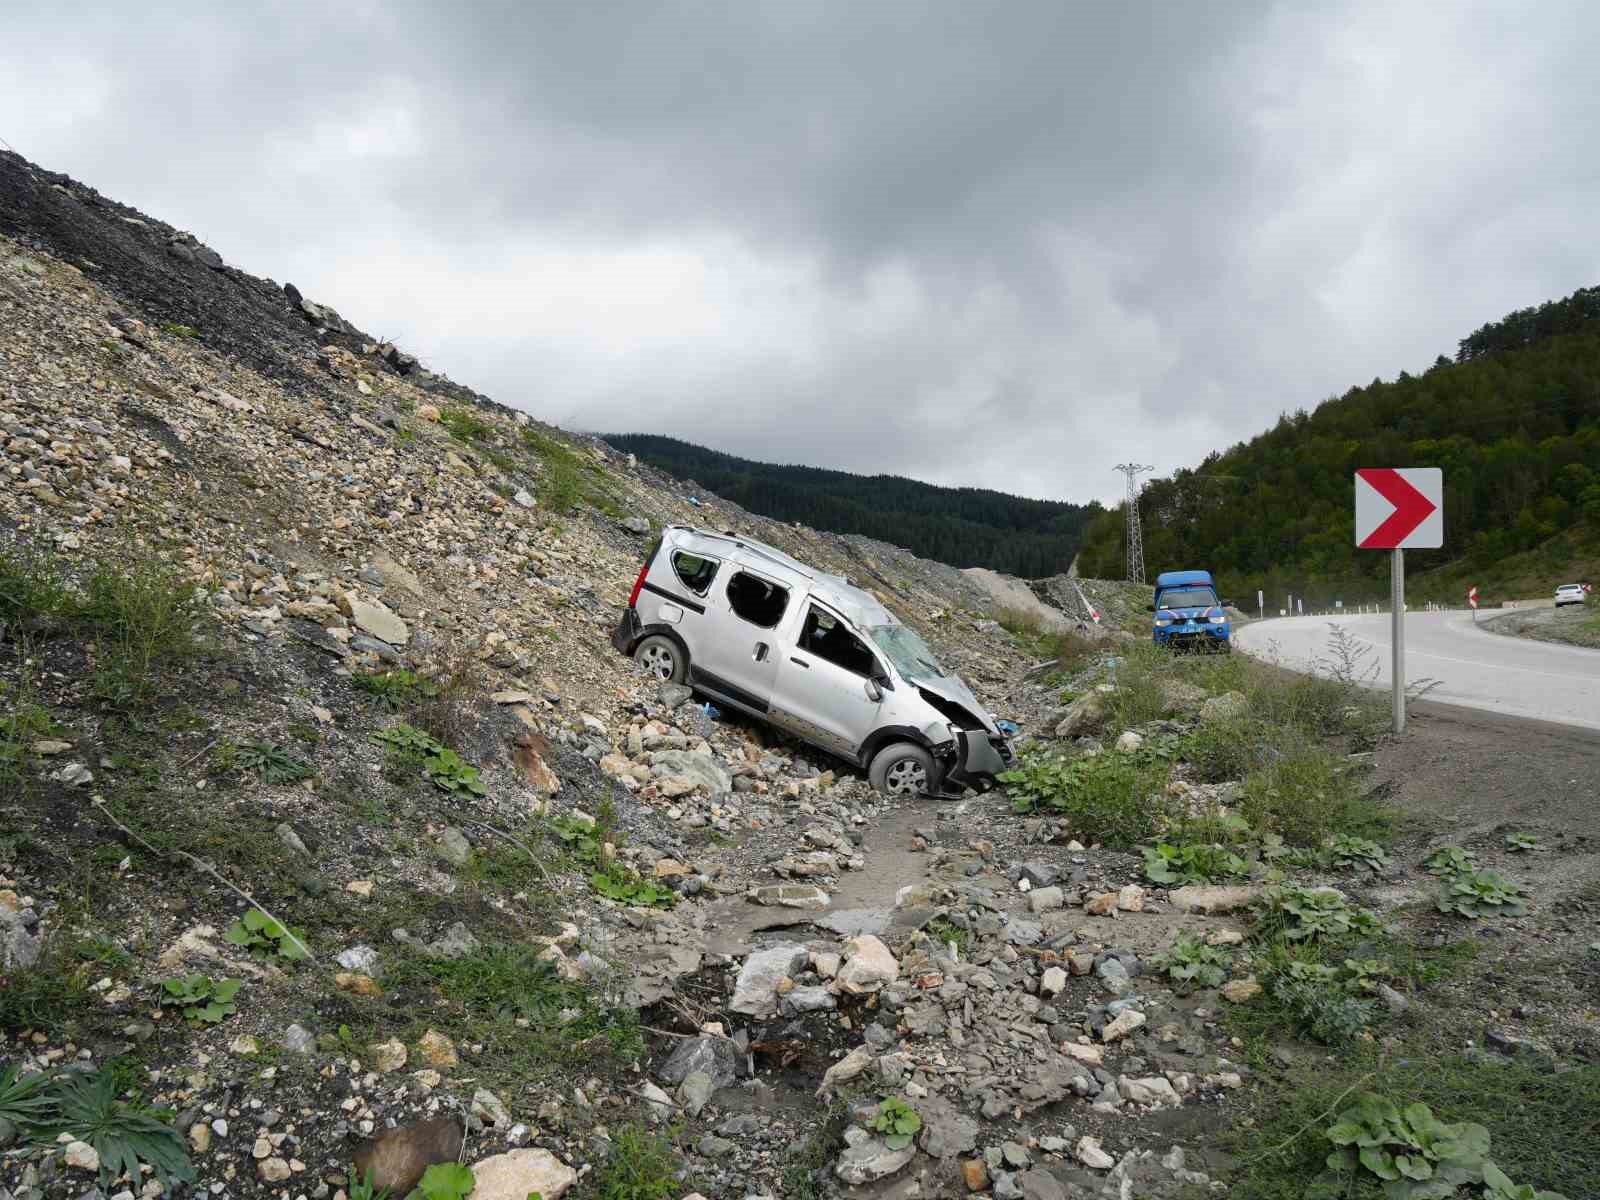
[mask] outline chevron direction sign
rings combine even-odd
[[[1443,487],[1442,470],[1437,468],[1368,468],[1356,470],[1355,478],[1355,539],[1357,547],[1367,549],[1438,549],[1443,543]]]

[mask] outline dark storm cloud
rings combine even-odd
[[[26,154],[192,229],[243,266],[296,284],[499,398],[579,428],[663,431],[749,455],[1079,498],[1115,492],[1111,464],[1133,456],[1170,470],[1258,430],[1278,414],[1377,375],[1420,369],[1483,320],[1600,278],[1591,136],[1599,93],[1590,63],[1600,18],[1588,5],[1509,6],[832,3],[165,6],[42,6],[10,18],[0,53],[0,133]]]

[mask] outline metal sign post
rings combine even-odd
[[[1406,720],[1404,642],[1405,603],[1404,592],[1404,548],[1438,549],[1443,545],[1443,472],[1437,468],[1363,468],[1355,472],[1355,541],[1358,548],[1391,550],[1392,674],[1393,727],[1396,734],[1404,732]]]
[[[1392,646],[1392,667],[1393,685],[1392,700],[1394,733],[1399,734],[1404,732],[1406,718],[1405,697],[1404,622],[1404,550],[1396,547],[1392,552],[1391,564]]]

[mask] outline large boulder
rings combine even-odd
[[[735,984],[734,994],[729,1006],[730,1011],[751,1016],[771,1016],[777,1013],[776,989],[782,981],[803,969],[809,961],[809,951],[804,945],[785,944],[753,953],[746,959]]]
[[[576,1182],[578,1173],[546,1149],[516,1149],[481,1160],[471,1166],[475,1183],[472,1193],[473,1200],[524,1200],[535,1193],[545,1200],[559,1200]]]
[[[668,794],[683,794],[696,788],[703,789],[714,798],[728,794],[732,787],[731,776],[715,760],[711,755],[684,750],[664,750],[653,752],[650,756],[652,774],[664,783],[686,783],[690,786],[682,789],[666,788]]]
[[[838,990],[851,994],[861,994],[878,991],[899,977],[899,965],[893,955],[879,938],[870,934],[863,934],[846,941],[844,948],[844,961],[835,980]]]
[[[681,1040],[657,1073],[665,1082],[676,1085],[682,1083],[692,1074],[701,1073],[707,1076],[716,1088],[731,1086],[737,1080],[738,1058],[734,1042],[727,1038],[702,1035],[698,1037]]]
[[[870,1136],[857,1140],[845,1150],[836,1164],[835,1173],[839,1179],[851,1186],[859,1186],[886,1178],[905,1167],[916,1154],[916,1147],[911,1144],[893,1151],[881,1140]],[[857,1134],[861,1130],[851,1130]]]
[[[1110,700],[1115,691],[1110,686],[1102,685],[1075,699],[1065,711],[1055,729],[1056,736],[1068,738],[1097,733],[1103,729],[1109,713]]]

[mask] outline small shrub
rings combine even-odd
[[[484,796],[488,790],[480,781],[480,771],[463,760],[457,752],[448,748],[440,748],[438,752],[425,758],[423,764],[423,770],[428,779],[443,791],[454,793],[460,791],[465,791],[477,796]]]
[[[1506,835],[1504,842],[1508,852],[1528,852],[1543,851],[1544,847],[1533,834],[1525,832],[1517,832]]]
[[[965,953],[971,941],[971,931],[956,924],[947,917],[934,917],[924,928],[924,932],[943,949],[954,943],[958,953]]]
[[[1339,1122],[1325,1130],[1325,1138],[1337,1148],[1327,1156],[1327,1171],[1315,1181],[1306,1196],[1332,1198],[1345,1194],[1349,1180],[1358,1175],[1383,1181],[1387,1200],[1449,1200],[1461,1187],[1482,1182],[1491,1139],[1485,1126],[1470,1122],[1447,1124],[1439,1121],[1425,1104],[1413,1103],[1402,1110],[1381,1096],[1367,1092],[1339,1116]]]
[[[242,984],[239,980],[231,979],[213,980],[201,973],[163,981],[160,1005],[180,1008],[184,1019],[206,1023],[217,1023],[237,1012],[237,1006],[233,1001]]]
[[[19,783],[37,760],[32,748],[35,742],[58,732],[58,728],[46,708],[28,699],[31,690],[25,685],[13,693],[0,683],[0,702],[8,705],[10,711],[0,716],[0,795],[8,787]]]
[[[1171,805],[1163,790],[1170,769],[1163,761],[1143,762],[1131,755],[1107,754],[1069,759],[1043,752],[1025,754],[1017,766],[997,777],[1009,788],[1014,810],[1021,813],[1048,811],[1066,819],[1077,837],[1120,848],[1129,847],[1152,836],[1168,817]]]
[[[436,683],[409,670],[399,668],[390,671],[363,673],[352,676],[352,682],[358,689],[371,695],[376,703],[392,711],[401,711],[438,696],[439,688]]]
[[[882,1135],[884,1143],[893,1151],[908,1147],[922,1127],[922,1119],[905,1100],[897,1096],[882,1100],[867,1126]]]
[[[198,330],[190,326],[173,322],[165,322],[160,327],[162,331],[172,336],[188,340],[197,340],[200,335]]]
[[[26,544],[19,543],[0,549],[0,628],[0,632],[50,632],[58,620],[72,608],[75,597],[63,575],[54,556]]]
[[[1271,997],[1280,1005],[1291,1024],[1326,1045],[1338,1045],[1360,1035],[1379,1013],[1376,1002],[1352,995],[1339,981],[1337,969],[1314,963],[1291,962],[1284,968],[1266,972],[1264,986]]]
[[[1375,872],[1389,864],[1389,856],[1378,843],[1370,839],[1338,834],[1326,844],[1325,849],[1330,865],[1338,867],[1362,867]]]
[[[1247,777],[1240,793],[1239,810],[1253,828],[1275,831],[1290,845],[1317,846],[1339,833],[1360,834],[1383,831],[1393,817],[1374,801],[1359,795],[1340,758],[1319,748],[1305,747],[1287,752],[1271,764]]]
[[[1443,879],[1436,903],[1437,910],[1444,913],[1456,913],[1472,919],[1485,916],[1520,917],[1527,913],[1526,895],[1520,887],[1494,870],[1487,869],[1457,874]]]
[[[224,934],[224,940],[230,944],[247,949],[254,955],[264,956],[273,955],[292,961],[310,957],[305,945],[306,932],[302,929],[288,929],[258,908],[252,908],[239,920],[233,923]]]
[[[667,886],[657,881],[644,879],[618,862],[613,861],[590,875],[591,885],[598,894],[623,904],[650,907],[672,907],[679,897]]]
[[[233,762],[237,768],[255,775],[260,782],[271,785],[285,784],[303,780],[315,776],[315,769],[308,764],[292,756],[282,746],[262,741],[239,744],[233,755]]]
[[[1202,882],[1224,878],[1245,876],[1248,872],[1248,865],[1243,858],[1222,847],[1213,845],[1190,845],[1176,846],[1163,842],[1143,850],[1145,876],[1153,882],[1164,884]]]
[[[1261,898],[1258,932],[1269,937],[1275,936],[1291,941],[1309,941],[1341,938],[1353,933],[1370,934],[1378,932],[1380,923],[1375,915],[1363,909],[1352,907],[1341,894],[1331,889],[1317,889],[1286,883],[1267,890]]]
[[[1474,872],[1477,868],[1475,857],[1471,852],[1452,846],[1446,846],[1435,851],[1425,859],[1423,865],[1431,873],[1437,876],[1450,876]]]
[[[1223,948],[1211,946],[1187,933],[1179,933],[1172,947],[1154,956],[1154,965],[1179,985],[1193,984],[1204,987],[1218,987],[1226,980],[1231,961],[1231,955]]]
[[[192,1183],[196,1177],[183,1142],[171,1126],[150,1110],[118,1100],[115,1075],[107,1069],[91,1073],[64,1072],[55,1077],[51,1090],[54,1094],[59,1128],[93,1147],[99,1156],[99,1182],[104,1189],[124,1175],[133,1180],[141,1179],[141,1163],[149,1166],[166,1189],[178,1183]]]

